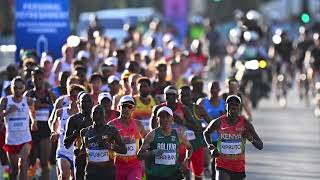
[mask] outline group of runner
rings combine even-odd
[[[208,95],[204,91],[203,68],[206,64],[201,42],[191,50],[177,46],[174,36],[167,36],[151,28],[150,37],[163,37],[163,42],[155,42],[151,44],[145,44],[137,38],[140,34],[135,31],[129,41],[118,49],[114,40],[99,36],[92,41],[80,40],[80,44],[75,48],[66,44],[62,47],[62,57],[56,60],[48,53],[42,53],[39,63],[37,54],[30,50],[25,50],[21,55],[21,68],[11,64],[7,69],[7,78],[1,84],[0,118],[2,127],[0,138],[1,145],[0,156],[3,165],[10,165],[10,180],[18,179],[25,180],[32,175],[39,164],[41,171],[41,179],[48,180],[51,167],[56,164],[57,178],[63,180],[72,178],[77,180],[86,179],[90,180],[107,179],[125,180],[144,179],[157,180],[193,179],[202,179],[204,175],[210,178],[220,180],[245,179],[245,145],[247,140],[260,150],[264,146],[251,124],[252,116],[246,97],[239,92],[239,83],[233,77],[227,82],[228,91],[222,95],[219,80],[208,83]]]
[[[140,179],[144,177],[148,179],[175,179],[190,178],[190,170],[195,179],[201,179],[205,168],[209,166],[210,149],[213,157],[212,166],[213,178],[222,179],[245,178],[245,139],[249,140],[256,148],[262,149],[263,145],[250,122],[241,115],[242,99],[237,95],[228,95],[226,101],[218,96],[220,89],[218,81],[210,83],[210,96],[201,98],[196,103],[192,99],[192,90],[186,85],[178,89],[171,84],[164,89],[164,102],[156,105],[154,98],[148,94],[151,83],[148,78],[142,77],[137,80],[138,88],[138,95],[125,95],[120,98],[117,110],[112,110],[112,96],[107,92],[101,92],[98,96],[97,105],[93,105],[93,95],[88,93],[82,85],[76,83],[72,84],[70,76],[67,81],[67,94],[56,99],[55,108],[50,107],[56,98],[54,94],[44,88],[43,77],[43,71],[37,69],[32,72],[33,89],[26,91],[25,81],[20,77],[15,77],[11,82],[11,89],[12,95],[2,97],[0,106],[2,118],[6,129],[3,149],[7,154],[11,169],[10,179],[16,179],[19,174],[19,179],[27,179],[28,166],[33,166],[33,159],[40,158],[43,179],[49,178],[49,171],[48,162],[50,158],[50,150],[56,151],[57,169],[58,179],[68,179],[72,177],[79,179]],[[51,142],[58,142],[56,150],[51,147]],[[55,115],[49,121],[50,111]],[[59,105],[64,100],[66,101],[64,105]]]

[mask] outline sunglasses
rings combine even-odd
[[[122,108],[124,108],[133,109],[134,107],[134,105],[132,104],[122,104]]]

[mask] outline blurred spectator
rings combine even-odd
[[[207,94],[203,92],[203,79],[199,76],[195,75],[190,77],[189,82],[191,87],[192,93],[192,98],[193,102],[198,102],[196,101],[200,98],[203,98],[207,96]]]
[[[101,92],[102,82],[102,76],[100,74],[96,73],[95,73],[93,74],[92,74],[89,81],[90,85],[90,90],[91,90],[90,94],[93,102],[93,105],[97,105],[98,103],[98,97]]]
[[[56,96],[57,97],[61,97],[59,96],[65,95],[67,94],[67,90],[66,83],[67,85],[67,80],[71,73],[68,71],[64,71],[59,74],[59,86],[53,88],[52,90],[53,92]]]
[[[3,79],[3,82],[2,80],[0,88],[1,95],[0,97],[3,97],[7,95],[11,94],[10,86],[12,79],[18,75],[18,71],[17,67],[13,64],[9,65],[8,65],[6,69],[6,73],[7,75],[6,79]]]
[[[53,71],[52,73],[53,61],[53,57],[47,53],[45,52],[43,52],[41,56],[40,65],[44,70],[45,81],[48,81],[51,85],[55,85],[55,76]]]
[[[103,34],[103,30],[104,30],[102,26],[99,22],[99,20],[97,16],[95,15],[93,15],[90,20],[89,29],[88,27],[87,33],[87,37],[89,41],[94,40],[94,38],[98,36]]]
[[[156,78],[153,82],[152,84],[153,90],[152,94],[155,99],[157,103],[157,104],[161,103],[165,101],[164,96],[164,89],[169,85],[171,85],[171,82],[166,80],[167,76],[167,64],[164,62],[160,63],[159,63],[156,68]]]

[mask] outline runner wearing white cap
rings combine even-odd
[[[53,62],[53,57],[47,53],[45,52],[43,52],[41,56],[40,65],[44,70],[44,77],[47,82],[49,82],[49,84],[53,86],[57,85],[59,84],[55,84],[55,75],[53,71],[52,72]]]
[[[98,99],[98,103],[104,107],[105,113],[105,123],[107,123],[112,120],[120,116],[120,113],[118,111],[114,110],[111,109],[112,105],[112,98],[110,93],[106,92],[103,92],[99,94]]]
[[[138,153],[139,159],[146,159],[146,168],[147,180],[174,180],[181,179],[182,174],[181,170],[186,171],[188,162],[191,157],[192,153],[192,147],[186,137],[172,128],[173,119],[174,113],[168,106],[163,106],[158,109],[157,114],[157,119],[159,126],[151,131],[145,138],[143,143]],[[181,158],[184,159],[182,163],[179,163],[178,159],[180,159],[179,154],[179,148],[182,144],[187,150],[186,156]]]
[[[116,176],[116,180],[124,180],[141,179],[142,174],[142,170],[141,163],[137,158],[137,154],[139,146],[139,143],[145,135],[145,131],[143,125],[138,121],[131,116],[133,111],[135,107],[135,102],[132,96],[128,95],[125,95],[120,98],[119,104],[120,110],[120,117],[113,120],[107,124],[116,127],[119,131],[119,133],[127,147],[127,154],[121,154],[117,153],[115,158]]]

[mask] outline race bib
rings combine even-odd
[[[230,155],[234,155],[241,154],[241,142],[221,142],[221,153],[223,154]]]
[[[189,140],[190,141],[191,140],[195,140],[196,139],[194,131],[190,130],[186,130],[185,133],[184,133],[188,141]]]
[[[120,155],[127,156],[132,156],[136,155],[136,151],[137,147],[136,149],[136,143],[131,143],[133,144],[126,144],[127,152],[126,154],[122,154]]]
[[[143,124],[145,130],[148,131],[150,130],[149,123],[150,125],[150,120],[148,119],[143,119],[139,121]]]
[[[175,165],[176,163],[176,152],[164,152],[162,155],[158,156],[155,157],[155,164],[162,165]]]
[[[35,115],[36,113],[36,120],[39,121],[48,121],[49,117],[49,109],[38,109],[40,110],[36,110]]]
[[[28,129],[28,127],[27,118],[26,118],[20,117],[22,118],[10,118],[8,122],[8,129],[12,131],[23,131]]]
[[[107,149],[99,150],[95,150],[89,149],[88,152],[88,158],[89,162],[104,162],[109,161],[109,153]]]

